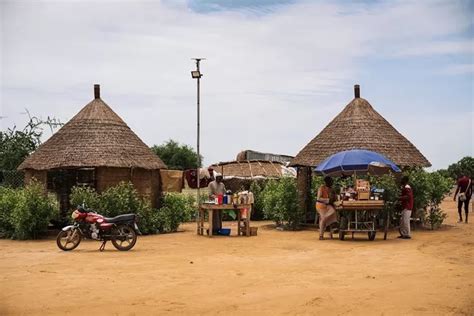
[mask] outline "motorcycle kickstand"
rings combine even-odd
[[[105,241],[107,240],[103,241],[102,245],[100,246],[99,251],[102,252],[105,250],[105,246],[107,241]]]

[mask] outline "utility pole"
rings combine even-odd
[[[206,58],[193,58],[196,62],[196,70],[191,72],[193,79],[197,79],[197,147],[198,163],[198,167],[196,171],[197,177],[197,198],[198,210],[196,220],[200,221],[199,220],[199,214],[200,214],[199,210],[201,202],[200,199],[200,169],[201,165],[200,146],[200,78],[203,76],[200,72],[200,61]]]

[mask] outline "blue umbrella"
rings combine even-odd
[[[315,170],[318,173],[327,176],[338,176],[358,174],[366,174],[379,175],[391,172],[401,172],[401,170],[391,161],[384,156],[376,152],[366,150],[354,149],[355,150],[350,150],[339,152],[329,157],[317,166]]]

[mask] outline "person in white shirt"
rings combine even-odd
[[[224,183],[222,182],[223,178],[221,174],[216,174],[215,180],[211,182],[208,186],[210,199],[213,199],[217,197],[217,195],[224,195],[226,191]],[[213,212],[213,220],[212,218],[213,224],[213,234],[216,234],[218,230],[222,229],[222,214],[219,212]]]

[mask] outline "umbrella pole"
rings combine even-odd
[[[357,192],[357,177],[356,172],[354,169],[353,184],[354,188]]]

